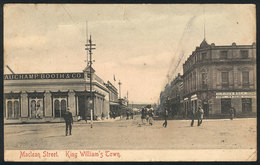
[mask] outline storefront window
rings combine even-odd
[[[7,104],[8,118],[12,118],[13,114],[13,110],[12,101],[8,101]]]
[[[226,114],[230,112],[229,111],[231,106],[231,99],[229,98],[224,98],[226,99],[221,99],[221,112],[222,114]]]
[[[245,113],[252,112],[252,99],[250,98],[242,98],[242,112]]]
[[[55,117],[63,117],[65,112],[67,108],[67,102],[65,98],[61,99],[63,98],[55,98],[54,105]]]
[[[19,108],[20,110],[19,102],[18,101],[14,101],[14,118],[19,118]]]

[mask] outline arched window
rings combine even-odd
[[[8,101],[7,104],[7,106],[8,118],[12,118],[13,114],[13,110],[12,101]]]
[[[60,104],[59,100],[55,100],[54,103],[55,118],[56,117],[60,117]]]
[[[36,110],[37,118],[41,118],[43,115],[43,105],[41,100],[39,100],[38,99],[37,104]]]
[[[37,101],[33,100],[31,102],[31,117],[34,118],[36,117],[36,102]]]
[[[61,117],[63,117],[64,113],[65,113],[67,105],[66,107],[66,100],[62,99],[64,100],[61,100]]]
[[[18,101],[14,101],[14,118],[19,118],[19,108],[20,110],[19,106],[19,102]]]

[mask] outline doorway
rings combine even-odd
[[[252,99],[250,98],[242,98],[242,112],[245,113],[252,112]]]
[[[79,114],[77,115],[81,116],[81,119],[84,120],[88,119],[90,115],[90,113],[88,109],[89,109],[88,104],[89,97],[86,98],[85,96],[78,96],[78,106]]]
[[[229,111],[231,106],[231,99],[229,98],[224,98],[226,99],[221,99],[221,112],[222,114],[226,114],[230,112]]]
[[[208,118],[209,116],[209,107],[208,102],[203,102],[202,107],[202,108],[204,111],[204,116]]]

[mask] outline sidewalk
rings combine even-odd
[[[44,119],[28,119],[24,120],[20,119],[15,120],[9,119],[11,120],[4,119],[4,125],[21,124],[40,124],[57,123],[64,123],[64,119],[62,118],[56,118],[48,119],[42,118]],[[117,120],[120,120],[120,117],[115,117],[117,118],[113,119],[108,118],[110,119],[98,120],[94,120],[93,123],[104,122],[113,122]],[[86,123],[85,120],[82,120],[78,121],[74,121],[74,123],[80,123],[78,124],[85,123]],[[90,120],[86,121],[89,123],[90,123]]]

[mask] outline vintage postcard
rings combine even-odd
[[[252,4],[5,4],[4,9],[4,105],[4,161],[26,162],[31,161],[132,161],[257,161],[257,150],[256,57],[256,7]]]

